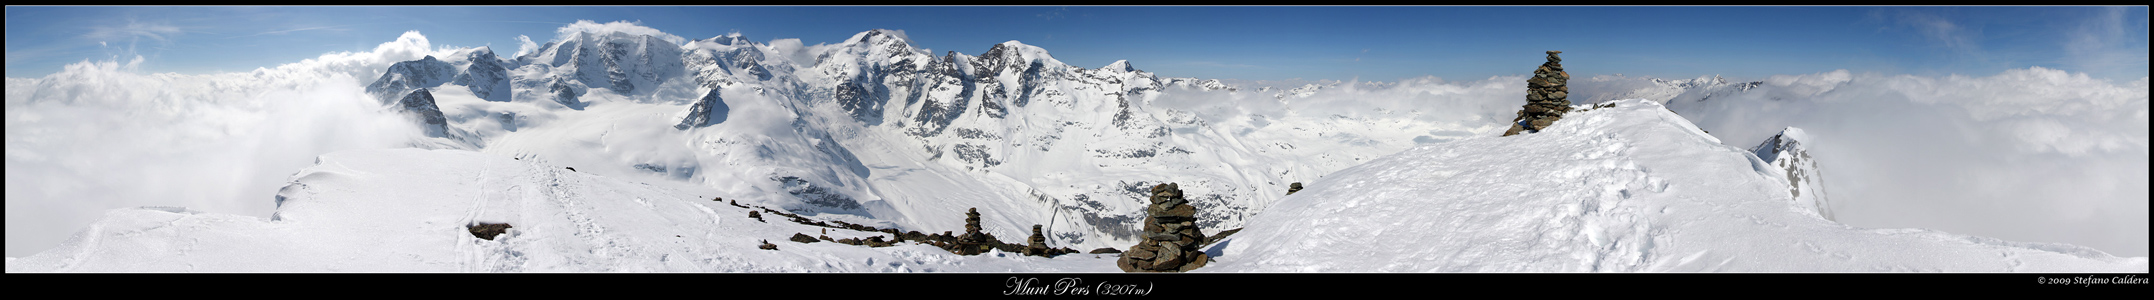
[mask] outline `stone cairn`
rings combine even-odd
[[[1566,100],[1568,91],[1565,85],[1569,77],[1560,64],[1561,59],[1557,56],[1562,51],[1547,51],[1547,61],[1534,71],[1534,77],[1528,80],[1527,103],[1513,121],[1514,126],[1507,130],[1503,136],[1509,136],[1524,132],[1536,132],[1549,126],[1570,110],[1570,102]]]
[[[981,231],[980,220],[980,215],[976,208],[970,208],[966,214],[965,224],[965,233],[957,239],[955,252],[962,255],[976,255],[987,252],[991,247],[990,242],[996,240],[993,236],[987,233]]]
[[[1151,204],[1147,208],[1147,216],[1142,235],[1144,239],[1124,253],[1116,265],[1126,272],[1186,272],[1204,266],[1210,258],[1199,249],[1205,237],[1195,224],[1195,208],[1189,204],[1175,183],[1157,185],[1152,188]]]

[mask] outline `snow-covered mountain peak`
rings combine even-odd
[[[753,45],[754,43],[746,38],[744,35],[738,32],[732,32],[727,34],[701,40],[697,42],[703,42],[716,43],[721,45],[738,46]]]
[[[1119,72],[1133,72],[1138,71],[1126,60],[1118,60],[1100,68],[1103,70]]]
[[[547,74],[538,77],[565,78],[586,89],[605,89],[620,95],[647,95],[655,91],[657,86],[679,75],[685,69],[682,60],[683,44],[667,42],[672,38],[636,33],[632,31],[602,31],[598,32],[570,31],[562,41],[554,43],[533,55],[532,63],[522,68],[539,68],[526,71]]]
[[[634,22],[622,21],[617,21],[605,23],[599,23],[587,20],[580,20],[565,26],[556,29],[557,35],[556,41],[562,41],[577,40],[581,38],[613,36],[649,36],[670,44],[677,45],[684,44],[690,40],[653,28],[643,26]]]

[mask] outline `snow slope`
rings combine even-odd
[[[1622,100],[1614,107],[1574,113],[1541,133],[1509,137],[1484,136],[1419,147],[1332,174],[1251,219],[1244,230],[1206,249],[1217,260],[1201,271],[1210,272],[1879,272],[1908,271],[1980,272],[2147,272],[2146,257],[2119,258],[2088,248],[2063,244],[2023,243],[1918,229],[1871,229],[1850,227],[1823,219],[1791,200],[1782,171],[1742,149],[1726,146],[1651,100]]]
[[[1783,171],[1744,150],[1725,146],[1650,100],[1624,100],[1612,107],[1577,112],[1548,131],[1513,137],[1482,136],[1416,148],[1335,173],[1251,219],[1249,227],[1207,249],[1217,260],[1202,272],[1788,272],[1939,271],[1954,272],[2146,272],[2146,257],[2118,258],[2087,248],[2062,244],[2019,243],[1918,229],[1861,229],[1830,222],[1792,201]],[[1111,255],[1076,254],[1049,259],[1001,254],[962,257],[923,244],[873,248],[826,243],[801,244],[782,240],[794,233],[822,234],[819,227],[746,218],[745,209],[710,199],[724,196],[745,203],[773,202],[777,195],[734,195],[693,184],[627,181],[567,169],[536,158],[508,158],[461,150],[388,149],[337,152],[320,157],[316,165],[300,171],[278,195],[278,212],[268,219],[155,207],[116,210],[57,249],[7,262],[7,272],[345,271],[448,272],[1114,272]],[[496,241],[473,238],[463,227],[476,222],[505,222],[516,226]],[[872,236],[876,233],[832,229],[831,238]],[[779,251],[755,249],[762,240],[777,244]]]
[[[805,244],[783,240],[795,232],[819,236],[821,227],[794,224],[771,214],[767,223],[748,218],[746,209],[711,200],[717,192],[692,185],[631,182],[573,171],[533,159],[513,159],[460,150],[406,149],[342,151],[320,157],[317,165],[301,170],[278,196],[278,213],[268,218],[197,212],[174,207],[148,207],[114,210],[55,250],[7,261],[6,272],[940,272],[1113,272],[1112,256],[1071,255],[1050,259],[997,253],[962,257],[925,244],[875,248],[826,242]],[[464,226],[474,222],[506,222],[515,227],[492,241],[473,237]],[[873,233],[833,229],[828,235],[835,239],[869,236]],[[755,248],[765,240],[778,245],[778,252]]]

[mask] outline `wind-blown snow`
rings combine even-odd
[[[1725,146],[1651,100],[1624,100],[1612,107],[1574,113],[1540,133],[1510,137],[1482,136],[1412,149],[1332,174],[1255,217],[1244,230],[1207,249],[1216,260],[1200,272],[1822,272],[1935,271],[1952,272],[2146,272],[2146,257],[2119,258],[2088,248],[2063,244],[2022,243],[1918,229],[1865,229],[1838,224],[1806,212],[1788,196],[1780,171],[1742,149]]]
[[[1937,78],[1901,75],[1855,74],[1842,70],[1815,74],[1772,76],[1744,90],[1727,86],[1695,88],[1667,100],[1668,107],[1736,147],[1746,147],[1789,126],[1803,128],[1814,138],[1806,141],[1818,163],[1832,173],[1826,179],[1841,222],[1864,227],[1919,227],[2023,241],[2062,242],[2101,248],[2120,255],[2145,256],[2148,248],[2148,80],[2117,83],[2052,69],[2030,67],[1982,77],[1952,76]]]

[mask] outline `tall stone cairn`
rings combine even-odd
[[[952,251],[958,254],[965,255],[977,255],[986,252],[991,247],[990,242],[996,238],[981,231],[980,220],[980,215],[975,208],[970,208],[966,214],[965,234],[959,236],[955,247]]]
[[[1124,253],[1116,265],[1126,272],[1184,272],[1200,268],[1208,262],[1209,257],[1198,249],[1206,238],[1194,223],[1196,211],[1183,196],[1177,185],[1171,183],[1154,186],[1142,235],[1144,239]]]
[[[1547,51],[1547,61],[1534,71],[1534,77],[1528,80],[1527,103],[1513,121],[1514,126],[1507,130],[1503,136],[1509,136],[1528,131],[1539,131],[1549,126],[1570,110],[1570,102],[1566,100],[1568,91],[1565,85],[1569,77],[1560,64],[1561,58],[1557,56],[1562,51]]]

